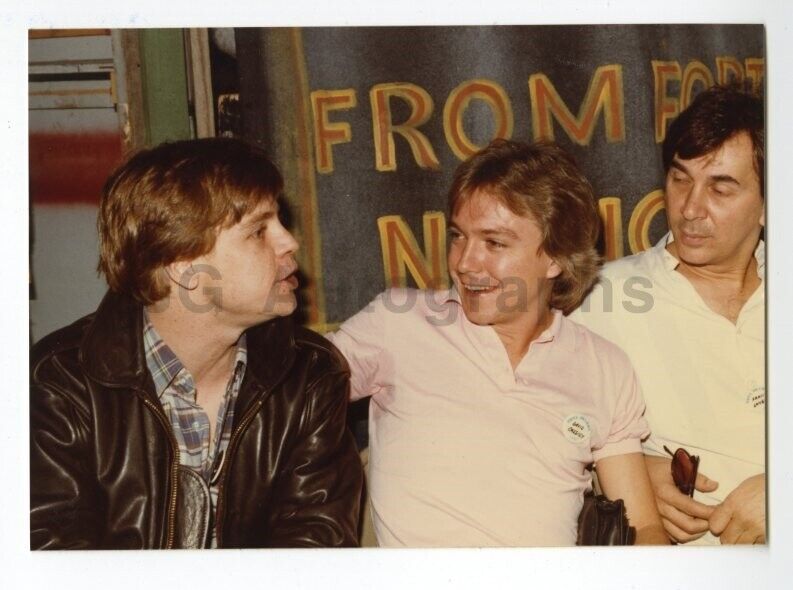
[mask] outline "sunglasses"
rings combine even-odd
[[[673,480],[680,492],[693,498],[699,463],[699,456],[689,454],[684,448],[678,448],[674,453],[664,445],[664,450],[672,456],[671,469]]]

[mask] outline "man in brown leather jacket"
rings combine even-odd
[[[111,288],[95,313],[42,339],[31,351],[31,548],[153,548],[355,546],[362,471],[352,438],[345,425],[349,372],[344,359],[326,339],[293,324],[289,316],[296,307],[295,240],[279,221],[277,198],[282,189],[281,175],[260,151],[237,140],[212,139],[170,143],[139,153],[113,174],[104,187],[99,215],[100,268]]]

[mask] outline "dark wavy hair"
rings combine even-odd
[[[764,195],[765,155],[764,143],[765,135],[764,103],[761,97],[743,89],[737,82],[729,85],[717,85],[699,93],[691,104],[671,123],[663,144],[663,161],[664,171],[668,172],[675,155],[683,159],[698,158],[719,148],[727,141],[741,133],[747,133],[753,145],[753,163],[761,188],[761,195]]]

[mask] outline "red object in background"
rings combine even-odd
[[[117,133],[34,133],[29,136],[30,199],[33,204],[98,204],[102,187],[109,174],[122,162],[122,137]]]

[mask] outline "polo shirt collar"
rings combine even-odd
[[[545,343],[555,341],[571,350],[575,348],[575,344],[574,333],[568,329],[564,330],[562,325],[564,317],[562,311],[555,309],[551,309],[553,318],[551,324],[530,344]],[[441,293],[439,299],[445,303],[454,302],[462,307],[461,298],[456,286],[452,286],[446,293]],[[463,321],[474,326],[476,325],[470,322],[463,311]],[[482,326],[476,326],[481,328]]]
[[[764,241],[761,239],[758,244],[757,248],[755,250],[754,255],[757,262],[757,270],[758,276],[761,280],[765,281],[765,254]]]
[[[564,340],[561,338],[562,330],[562,321],[563,315],[561,311],[556,309],[551,309],[552,317],[552,323],[535,339],[534,343],[540,343],[549,342],[555,340]]]

